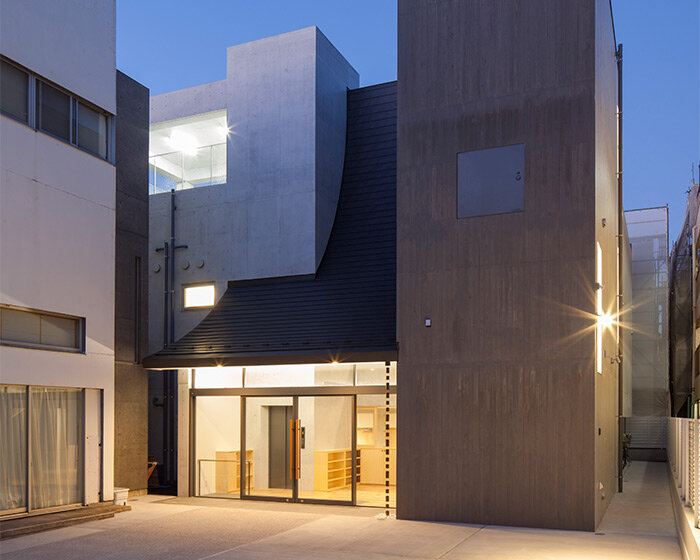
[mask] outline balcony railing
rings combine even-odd
[[[191,152],[176,152],[154,155],[149,158],[149,194],[168,192],[173,189],[178,190],[221,184],[226,182],[226,143],[221,143],[201,147]]]
[[[691,508],[693,513],[694,526],[700,529],[700,518],[699,514],[700,504],[700,420],[696,419],[676,418],[669,418],[668,443],[668,461],[681,498],[687,506]]]

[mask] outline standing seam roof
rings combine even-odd
[[[181,363],[216,358],[224,363],[226,359],[254,355],[283,356],[287,354],[326,354],[341,359],[344,354],[387,351],[387,360],[396,348],[396,81],[348,91],[347,134],[344,169],[336,216],[324,256],[315,276],[278,278],[229,282],[227,290],[215,307],[196,327],[175,343],[144,360],[145,367],[186,367]]]

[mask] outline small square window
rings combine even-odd
[[[215,283],[208,283],[206,284],[201,284],[185,286],[184,289],[184,309],[213,307],[215,303]]]
[[[457,153],[457,218],[463,218],[524,211],[525,156],[523,144]]]

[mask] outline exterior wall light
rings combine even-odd
[[[603,310],[602,292],[604,287],[603,282],[602,264],[603,260],[602,255],[602,251],[599,241],[596,244],[596,313],[597,317],[596,322],[596,371],[599,375],[603,373],[603,331],[605,323],[611,324],[609,315],[605,314]]]

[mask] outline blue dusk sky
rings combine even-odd
[[[361,86],[396,80],[396,0],[196,0],[171,0],[167,1],[117,0],[117,67],[157,94],[225,78],[225,47],[301,28],[316,25],[359,72]],[[683,221],[692,167],[697,181],[700,158],[700,2],[696,0],[612,0],[617,38],[624,46],[624,202],[626,209],[669,205],[671,244],[676,239]]]

